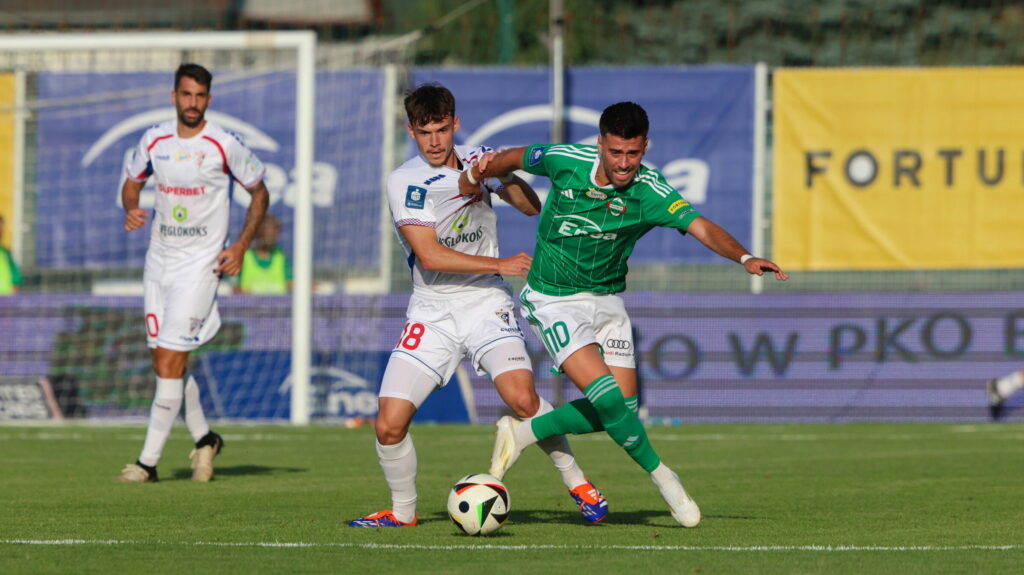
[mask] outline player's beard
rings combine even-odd
[[[178,118],[179,122],[189,128],[197,128],[204,120],[204,112],[196,108],[189,108],[178,111]],[[195,120],[189,120],[186,115],[187,112],[197,112],[198,114]]]

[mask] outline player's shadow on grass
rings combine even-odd
[[[262,475],[275,475],[287,473],[304,473],[310,470],[303,468],[277,467],[254,465],[237,465],[235,466],[216,466],[214,473],[214,480],[219,476],[239,476]],[[192,474],[192,470],[188,468],[176,469],[173,476],[174,479],[191,479]]]
[[[663,524],[667,521],[671,525],[675,525],[674,519],[672,519],[668,510],[655,509],[647,510],[617,511],[612,509],[606,519],[595,526],[608,524],[649,526]],[[577,510],[569,510],[513,509],[511,519],[520,522],[536,522],[588,525]],[[762,517],[746,516],[704,515],[702,519],[729,520],[754,520],[765,519]]]

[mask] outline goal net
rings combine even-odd
[[[240,294],[237,282],[224,281],[217,300],[224,325],[216,338],[191,356],[189,370],[200,383],[210,418],[267,418],[304,422],[310,417],[356,417],[375,413],[375,383],[383,366],[381,333],[398,334],[402,312],[387,313],[392,230],[382,226],[382,177],[392,166],[395,80],[406,57],[402,45],[334,46],[317,52],[312,32],[263,33],[61,34],[25,35],[0,43],[0,136],[13,152],[0,167],[0,212],[6,223],[2,240],[21,267],[22,283],[20,296],[0,299],[5,336],[0,347],[0,371],[6,377],[47,384],[65,415],[91,417],[146,417],[154,388],[150,356],[145,343],[141,276],[150,230],[125,233],[120,198],[124,160],[148,127],[176,116],[170,98],[175,68],[186,61],[205,65],[214,75],[208,119],[237,134],[265,163],[271,214],[281,223],[278,244],[289,259],[294,290],[291,295]],[[249,195],[235,182],[229,238],[237,237],[245,218]],[[150,181],[142,194],[142,208],[152,209],[155,192]],[[344,305],[349,297],[364,298],[364,307]],[[396,329],[380,330],[380,321],[398,322]]]

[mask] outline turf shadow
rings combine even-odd
[[[304,468],[278,467],[256,465],[238,465],[234,466],[216,466],[214,474],[214,480],[219,476],[238,476],[261,475],[274,475],[286,473],[304,473],[310,471]],[[173,479],[190,479],[192,475],[192,470],[187,468],[183,468],[174,470]]]

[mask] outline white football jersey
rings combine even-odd
[[[225,247],[229,224],[230,190],[234,179],[247,189],[256,186],[263,178],[265,170],[261,160],[234,135],[208,120],[200,133],[190,138],[180,138],[177,133],[177,120],[172,120],[150,128],[144,133],[126,168],[128,178],[141,183],[154,175],[156,188],[155,215],[151,224],[151,234],[146,263],[146,275],[151,278],[194,277],[198,274],[210,274],[216,266],[216,257]]]
[[[396,230],[407,225],[416,225],[434,228],[440,244],[459,252],[476,256],[499,257],[496,215],[492,207],[490,194],[502,191],[503,187],[496,178],[482,181],[482,193],[477,196],[462,196],[457,186],[461,171],[445,166],[433,167],[418,154],[392,172],[388,178],[388,199]],[[499,287],[507,285],[499,274],[462,274],[431,271],[423,268],[405,237],[399,232],[399,238],[406,253],[413,276],[414,291],[430,295],[451,295],[460,293],[469,287]],[[455,146],[455,153],[466,170],[483,154],[492,148],[477,146]]]

